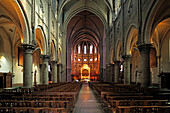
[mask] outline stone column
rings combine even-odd
[[[71,54],[72,50],[71,52],[71,48],[70,44],[71,46],[70,42],[72,41],[67,41],[67,46],[68,44],[67,49],[67,68],[66,66],[67,72],[67,82],[71,82],[72,81],[71,78]]]
[[[57,83],[57,62],[59,61],[55,60],[57,61],[52,61],[53,63],[53,71],[52,69],[53,73],[53,83]]]
[[[119,65],[120,61],[114,61],[114,83],[118,83],[119,82],[119,78],[120,70]]]
[[[40,80],[41,84],[48,84],[48,62],[50,57],[47,55],[41,55],[42,61],[41,73],[41,77]]]
[[[58,68],[57,69],[57,75],[58,73],[57,77],[58,77],[57,81],[60,82],[61,82],[61,64],[57,64]]]
[[[110,65],[108,63],[106,66],[106,81],[109,82],[110,82]]]
[[[67,80],[66,75],[67,77],[66,72],[66,63],[67,65],[66,58],[66,54],[67,56],[66,51],[66,33],[64,32],[62,32],[63,36],[62,34],[62,49],[61,58],[62,56],[61,61],[62,62],[61,69],[61,77],[60,81],[62,82],[66,82],[66,78]]]
[[[114,65],[110,64],[107,64],[106,67],[106,71],[107,69],[106,74],[107,78],[107,82],[111,82],[109,83],[113,82],[112,79],[113,81],[112,70],[112,66]]]
[[[110,71],[111,69],[110,74],[110,80],[112,84],[114,81],[114,64],[110,64]]]
[[[26,88],[31,88],[32,86],[32,80],[33,82],[32,78],[33,74],[32,76],[33,72],[32,71],[33,57],[33,51],[35,48],[35,46],[27,44],[23,44],[22,46],[23,50],[23,87]]]
[[[151,81],[150,66],[150,50],[152,46],[151,44],[142,44],[138,46],[139,50],[140,50],[141,58],[141,73],[142,71],[141,76],[141,86],[145,88],[149,87],[151,85]]]
[[[130,80],[131,82],[130,78],[131,74],[130,76],[130,63],[131,55],[126,55],[122,56],[124,60],[124,84],[130,84]]]

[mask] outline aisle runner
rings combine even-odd
[[[97,102],[94,95],[88,85],[89,84],[84,84],[83,83],[82,88],[80,91],[78,99],[75,105],[74,112],[75,113],[103,113],[101,109],[100,108],[99,102],[98,104]]]

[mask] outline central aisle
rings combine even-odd
[[[75,105],[74,112],[75,113],[103,113],[101,109],[100,108],[100,104],[98,103],[97,102],[94,95],[92,91],[88,85],[88,84],[83,83],[82,88],[80,91],[78,99]]]

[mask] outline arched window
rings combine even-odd
[[[90,45],[90,54],[92,54],[93,50],[92,52],[93,48],[93,45]]]
[[[81,54],[80,49],[81,51],[80,44],[78,47],[78,54]]]
[[[87,54],[87,48],[85,44],[84,49],[84,54]]]
[[[95,46],[95,53],[97,53],[97,48]]]

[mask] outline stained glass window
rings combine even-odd
[[[87,48],[85,44],[84,49],[84,54],[87,54]]]
[[[79,45],[78,48],[78,54],[82,53],[80,51],[80,49],[81,49]]]
[[[93,48],[93,45],[90,45],[90,54],[92,54],[93,50],[92,52]]]

